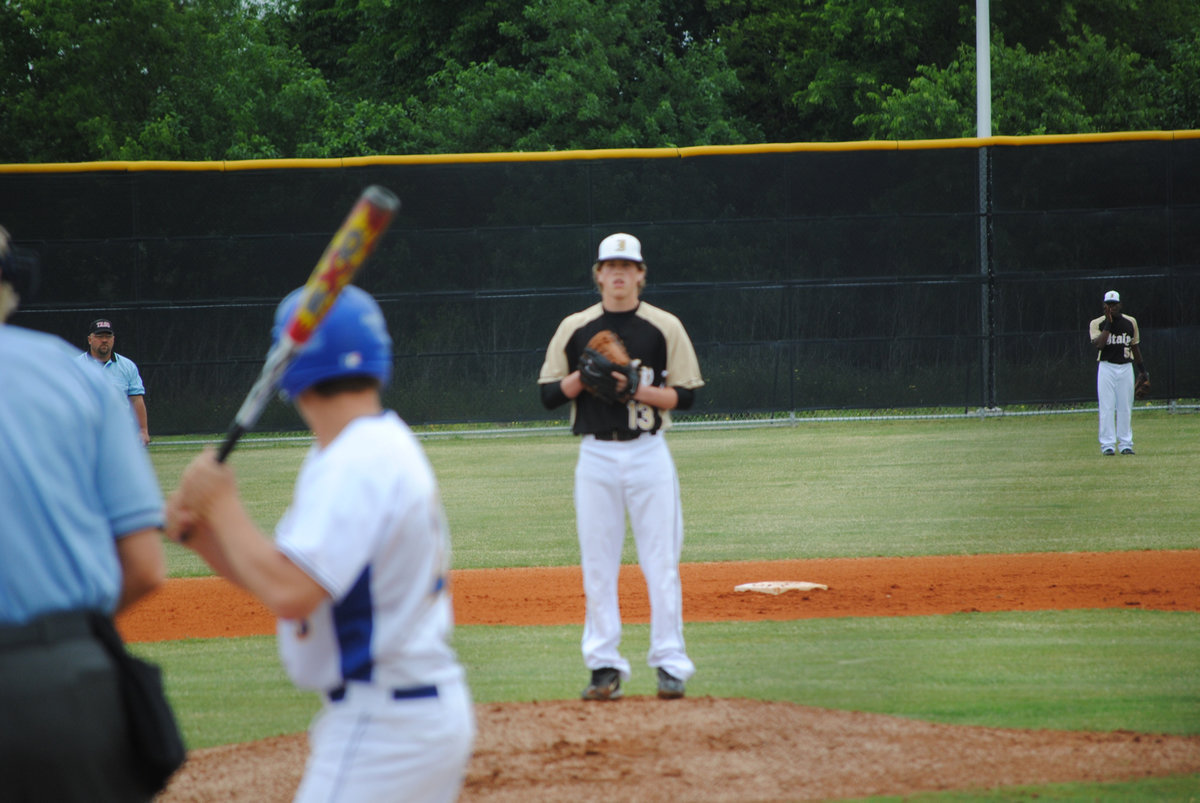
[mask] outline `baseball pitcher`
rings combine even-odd
[[[640,300],[647,270],[637,237],[617,232],[601,241],[592,273],[601,301],[564,319],[550,341],[538,381],[544,406],[549,410],[571,401],[572,432],[581,438],[574,493],[586,605],[581,653],[592,677],[582,696],[586,700],[619,700],[622,682],[631,678],[630,663],[620,653],[621,626],[618,596],[618,578],[628,513],[651,604],[651,640],[647,663],[657,670],[659,698],[681,698],[695,667],[685,651],[679,566],[683,539],[683,522],[677,472],[662,432],[670,425],[670,411],[690,409],[703,382],[693,344],[678,317]]]

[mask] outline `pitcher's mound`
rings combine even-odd
[[[786,703],[699,697],[667,702],[650,697],[630,697],[612,704],[565,701],[477,705],[479,734],[461,800],[522,803],[601,799],[654,801],[793,801],[911,794],[919,791],[1078,781],[1105,781],[1200,772],[1200,737],[1137,734],[1010,730],[936,724],[876,714],[827,710]],[[195,751],[159,801],[290,801],[302,774],[306,745],[303,735]]]

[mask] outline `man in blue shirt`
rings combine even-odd
[[[100,318],[90,322],[88,338],[88,351],[78,356],[81,361],[94,363],[100,366],[109,380],[116,387],[128,398],[140,431],[139,435],[144,446],[150,442],[148,430],[148,415],[144,400],[145,388],[137,366],[133,361],[119,355],[114,350],[115,337],[111,322],[108,318]]]
[[[97,370],[80,365],[72,348],[59,338],[3,323],[25,289],[21,286],[22,268],[9,245],[9,234],[0,226],[0,543],[0,798],[7,800],[104,801],[145,801],[151,798],[134,757],[112,657],[92,633],[90,616],[115,614],[158,587],[165,578],[165,562],[160,534],[163,521],[162,498],[153,469],[128,412],[128,403]]]

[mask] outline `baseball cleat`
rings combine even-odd
[[[658,668],[657,672],[658,676],[658,697],[661,699],[676,699],[684,697],[685,691],[685,682],[666,672],[663,668]]]
[[[582,700],[605,701],[614,701],[622,698],[622,692],[620,686],[620,673],[616,668],[607,667],[594,670],[589,684],[582,694]]]
[[[1119,452],[1123,455],[1134,455],[1135,451],[1131,448],[1127,447],[1123,449]]]
[[[1106,448],[1101,451],[1104,456],[1111,456],[1115,455],[1115,449],[1111,448]]]

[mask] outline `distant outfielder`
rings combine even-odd
[[[320,692],[326,704],[309,731],[310,756],[296,800],[304,802],[453,801],[461,790],[475,734],[473,706],[462,668],[448,643],[453,613],[448,589],[449,545],[447,526],[434,473],[417,439],[396,413],[382,409],[380,391],[391,377],[392,343],[377,303],[367,292],[350,285],[343,290],[308,343],[287,366],[278,385],[314,433],[316,441],[300,469],[291,505],[277,526],[273,542],[258,530],[243,507],[231,468],[210,448],[191,462],[168,504],[168,536],[197,551],[214,569],[255,595],[278,617],[278,642],[282,660],[295,685]],[[277,344],[302,297],[299,289],[279,304],[273,339]]]
[[[572,432],[582,436],[574,490],[586,606],[582,653],[592,678],[583,693],[584,700],[614,700],[622,697],[621,682],[631,676],[630,664],[619,652],[621,633],[618,580],[628,512],[651,605],[649,665],[657,669],[659,698],[681,698],[695,669],[684,647],[679,561],[683,540],[683,522],[677,472],[661,431],[670,425],[670,409],[690,409],[703,382],[693,346],[679,318],[638,299],[647,274],[638,239],[622,232],[602,240],[591,272],[602,301],[563,320],[550,342],[539,379],[543,404],[550,410],[572,400]]]
[[[1131,362],[1137,366],[1137,384],[1144,388],[1143,395],[1149,390],[1149,375],[1144,366],[1140,349],[1140,333],[1137,321],[1133,317],[1122,314],[1121,294],[1112,289],[1104,295],[1104,314],[1089,323],[1089,336],[1092,344],[1097,350],[1097,386],[1099,417],[1099,440],[1103,456],[1112,456],[1119,450],[1122,455],[1135,455],[1132,428],[1132,406],[1135,394],[1135,379]]]

